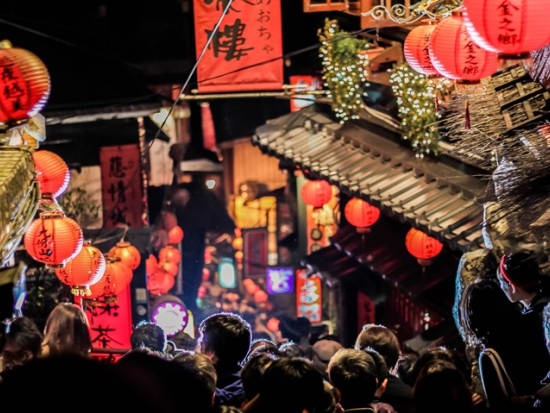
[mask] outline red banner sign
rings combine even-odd
[[[321,321],[322,317],[322,291],[321,278],[319,274],[316,274],[308,277],[306,270],[296,270],[296,279],[297,317],[306,317],[313,323],[317,323]]]
[[[110,228],[122,225],[127,225],[131,227],[143,227],[142,192],[139,149],[137,145],[123,145],[117,146],[101,147],[100,153],[103,205],[103,221],[104,227]]]
[[[281,89],[283,81],[283,63],[281,59],[223,76],[219,76],[250,65],[256,64],[282,56],[281,9],[280,0],[233,0],[228,12],[222,21],[198,67],[198,88],[200,92],[220,92],[254,90],[268,90]],[[197,59],[229,1],[229,0],[194,0],[194,16]]]
[[[244,268],[243,275],[246,277],[256,277],[265,276],[268,262],[268,233],[266,228],[242,229],[243,238]]]

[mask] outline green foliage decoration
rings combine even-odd
[[[73,187],[66,191],[59,200],[59,204],[67,216],[77,221],[82,228],[87,228],[98,219],[101,206],[88,194],[86,190],[80,187]]]

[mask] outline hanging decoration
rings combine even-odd
[[[64,160],[58,155],[52,152],[44,150],[38,150],[33,153],[33,158],[36,174],[36,178],[39,184],[41,194],[43,198],[50,198],[55,199],[67,189],[70,179],[70,172],[68,167]]]
[[[548,12],[549,2],[545,0],[464,0],[465,11],[464,16],[468,32],[474,41],[480,46],[487,50],[511,55],[524,54],[541,48],[550,43],[550,24],[548,24]]]
[[[152,295],[160,295],[165,294],[172,289],[175,283],[175,277],[164,271],[160,270],[148,277],[147,282],[147,288]]]
[[[264,303],[268,301],[268,294],[264,291],[260,289],[254,293],[254,301],[257,303]]]
[[[162,210],[160,214],[163,227],[166,231],[169,231],[178,225],[177,218],[175,214],[173,212],[165,210]]]
[[[431,35],[436,26],[434,25],[421,25],[410,31],[405,40],[404,45],[404,51],[405,59],[412,69],[421,74],[428,76],[440,75],[439,73],[432,64],[429,52],[429,43]]]
[[[210,279],[211,275],[210,270],[208,268],[204,267],[202,273],[202,281],[208,281]]]
[[[439,151],[440,134],[435,123],[442,117],[436,109],[442,99],[450,95],[453,88],[452,82],[447,79],[436,79],[430,80],[426,76],[416,72],[406,63],[393,69],[390,78],[393,92],[397,99],[398,111],[403,131],[402,137],[410,142],[417,157],[422,158],[426,155],[437,155]]]
[[[132,271],[130,270],[128,266],[120,262],[120,260],[107,257],[106,261],[106,265],[103,277],[96,283],[90,286],[90,295],[86,297],[88,300],[97,299],[102,297],[109,302],[116,302],[117,296],[123,292],[125,288],[129,285],[133,277]]]
[[[173,276],[177,275],[179,271],[179,265],[173,262],[168,261],[164,261],[159,264],[159,268]]]
[[[420,265],[425,266],[432,264],[430,260],[440,254],[443,248],[443,244],[434,238],[429,236],[423,232],[412,227],[407,234],[405,242],[408,252],[415,257]]]
[[[243,238],[241,237],[238,237],[234,238],[232,245],[235,250],[242,250],[243,248]]]
[[[32,117],[42,110],[48,99],[50,92],[50,79],[48,71],[43,62],[35,54],[20,48],[13,48],[9,41],[5,40],[0,43],[0,91],[0,123],[14,124]]]
[[[319,29],[318,34],[321,44],[319,57],[321,58],[323,67],[323,78],[325,85],[329,90],[328,97],[332,99],[332,109],[342,124],[350,119],[358,119],[363,97],[367,95],[364,89],[367,79],[368,55],[360,53],[370,48],[368,42],[355,37],[346,32],[341,30],[337,21],[326,19],[324,29]]]
[[[356,227],[358,233],[365,233],[369,231],[369,228],[377,222],[380,216],[380,210],[361,199],[357,198],[353,198],[349,201],[348,201],[345,207],[344,213],[347,220],[350,224]]]
[[[259,291],[260,287],[254,282],[254,280],[247,278],[248,279],[244,279],[242,283],[245,289],[248,294],[253,295],[258,291]]]
[[[159,251],[159,261],[162,262],[168,261],[177,264],[179,264],[181,260],[181,255],[180,251],[176,248],[172,246],[168,246],[163,248]]]
[[[154,272],[158,270],[159,263],[156,257],[152,254],[150,254],[148,258],[146,260],[146,274],[149,275],[153,274]]]
[[[306,205],[309,205],[315,208],[320,208],[331,200],[332,194],[332,190],[331,186],[327,181],[321,180],[309,180],[302,186],[301,193],[303,201]]]
[[[57,268],[55,271],[57,277],[65,284],[71,286],[71,291],[74,296],[89,296],[91,293],[89,287],[97,282],[103,277],[106,266],[105,258],[99,249],[93,246],[89,243],[85,243],[78,255],[77,255],[62,268]]]
[[[32,258],[47,265],[56,266],[62,266],[66,263],[74,258],[80,251],[83,245],[83,234],[78,224],[73,220],[65,216],[63,212],[59,211],[41,212],[39,218],[34,221],[29,228],[24,237],[24,244],[27,251]]]
[[[433,31],[430,37],[429,51],[433,66],[441,75],[454,80],[478,81],[491,75],[497,71],[498,67],[498,57],[496,53],[490,52],[482,48],[476,44],[468,33],[462,16],[454,15],[441,21]]]
[[[108,253],[109,256],[113,258],[118,258],[125,264],[133,271],[138,267],[141,261],[141,257],[139,252],[136,247],[135,247],[128,242],[122,241],[114,246]]]
[[[184,232],[180,227],[176,225],[168,232],[169,242],[169,244],[178,244],[183,240],[184,236]]]
[[[238,263],[242,263],[244,258],[244,254],[243,251],[236,251],[234,257],[235,255],[235,261]]]

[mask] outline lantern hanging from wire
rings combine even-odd
[[[40,150],[33,153],[33,158],[36,174],[36,178],[39,184],[41,194],[43,198],[50,198],[55,199],[67,189],[70,179],[70,172],[68,167],[64,160],[58,155],[52,152],[44,150]]]
[[[173,276],[177,275],[179,271],[179,265],[173,262],[169,261],[164,261],[159,264],[159,268]]]
[[[159,270],[152,275],[148,277],[147,284],[147,288],[152,295],[160,295],[165,294],[172,289],[175,283],[175,278],[166,272],[161,270]]]
[[[135,270],[139,265],[141,261],[141,257],[139,252],[136,247],[128,242],[122,241],[118,243],[109,251],[108,255],[111,257],[115,257],[120,259],[122,263],[126,264],[131,270]]]
[[[548,24],[548,16],[549,4],[548,0],[464,0],[463,5],[465,10],[464,15],[467,30],[474,41],[480,46],[489,51],[503,53],[509,55],[525,54],[543,47],[550,43],[550,24]]]
[[[65,216],[63,212],[59,211],[52,211],[50,212],[42,212],[36,220],[31,224],[24,237],[24,244],[27,251],[32,258],[38,261],[51,266],[62,266],[66,263],[71,260],[81,251],[83,244],[83,234],[81,229],[75,221]]]
[[[180,227],[176,225],[168,232],[169,242],[169,244],[178,244],[183,240],[184,236],[184,232]]]
[[[331,186],[327,181],[321,180],[310,180],[304,184],[301,190],[301,193],[303,201],[306,205],[309,205],[317,209],[322,207],[330,201],[332,197],[332,190]]]
[[[439,73],[432,64],[429,52],[429,43],[431,35],[436,26],[434,25],[421,25],[410,31],[405,40],[404,45],[404,54],[407,62],[413,70],[427,76],[439,75]]]
[[[232,243],[233,248],[236,250],[242,250],[243,248],[243,238],[241,237],[235,237]]]
[[[66,263],[64,267],[55,269],[56,276],[65,284],[69,285],[73,294],[77,296],[87,296],[91,294],[89,287],[99,281],[104,274],[106,266],[105,258],[99,249],[86,242],[80,252],[70,261]]]
[[[51,85],[48,71],[42,60],[29,51],[19,48],[13,48],[10,42],[5,40],[0,43],[0,67],[2,71],[0,82],[0,123],[16,123],[27,119],[35,115],[42,110],[48,99]]]
[[[181,252],[176,248],[172,246],[166,246],[159,251],[159,261],[162,262],[168,261],[172,262],[176,264],[179,264],[181,260]]]
[[[430,265],[432,259],[439,255],[443,248],[443,244],[434,238],[421,231],[414,228],[411,228],[407,234],[405,242],[408,252],[416,258],[419,264],[424,267]]]
[[[434,67],[441,75],[454,80],[478,81],[493,74],[498,68],[498,55],[482,48],[474,42],[467,30],[462,16],[454,15],[441,21],[433,31],[430,37],[429,50],[431,60]]]
[[[377,222],[380,216],[380,210],[361,199],[357,198],[353,198],[346,204],[344,213],[347,220],[350,224],[356,227],[358,233],[365,233],[369,231],[369,228]]]
[[[115,302],[117,296],[123,292],[131,282],[133,275],[132,270],[127,265],[122,263],[120,259],[107,257],[105,271],[103,277],[96,283],[90,286],[90,294],[86,299],[97,299],[103,297],[109,302]]]

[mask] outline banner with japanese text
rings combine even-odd
[[[321,277],[319,274],[315,274],[308,277],[306,270],[296,270],[296,292],[297,306],[296,317],[306,317],[313,323],[317,323],[321,321],[322,317],[322,288]]]
[[[198,85],[199,92],[219,92],[282,89],[283,79],[283,59],[276,59],[282,55],[281,0],[233,0],[228,12],[222,21],[197,69]],[[224,9],[229,4],[229,0],[194,0],[195,36],[197,59],[205,45]],[[248,69],[235,71],[249,65],[257,65]],[[275,59],[269,63],[260,64],[271,59]]]
[[[139,150],[137,145],[105,146],[100,149],[100,155],[102,190],[103,204],[103,227],[110,228],[125,225],[132,227],[143,227],[143,212],[142,191]]]

